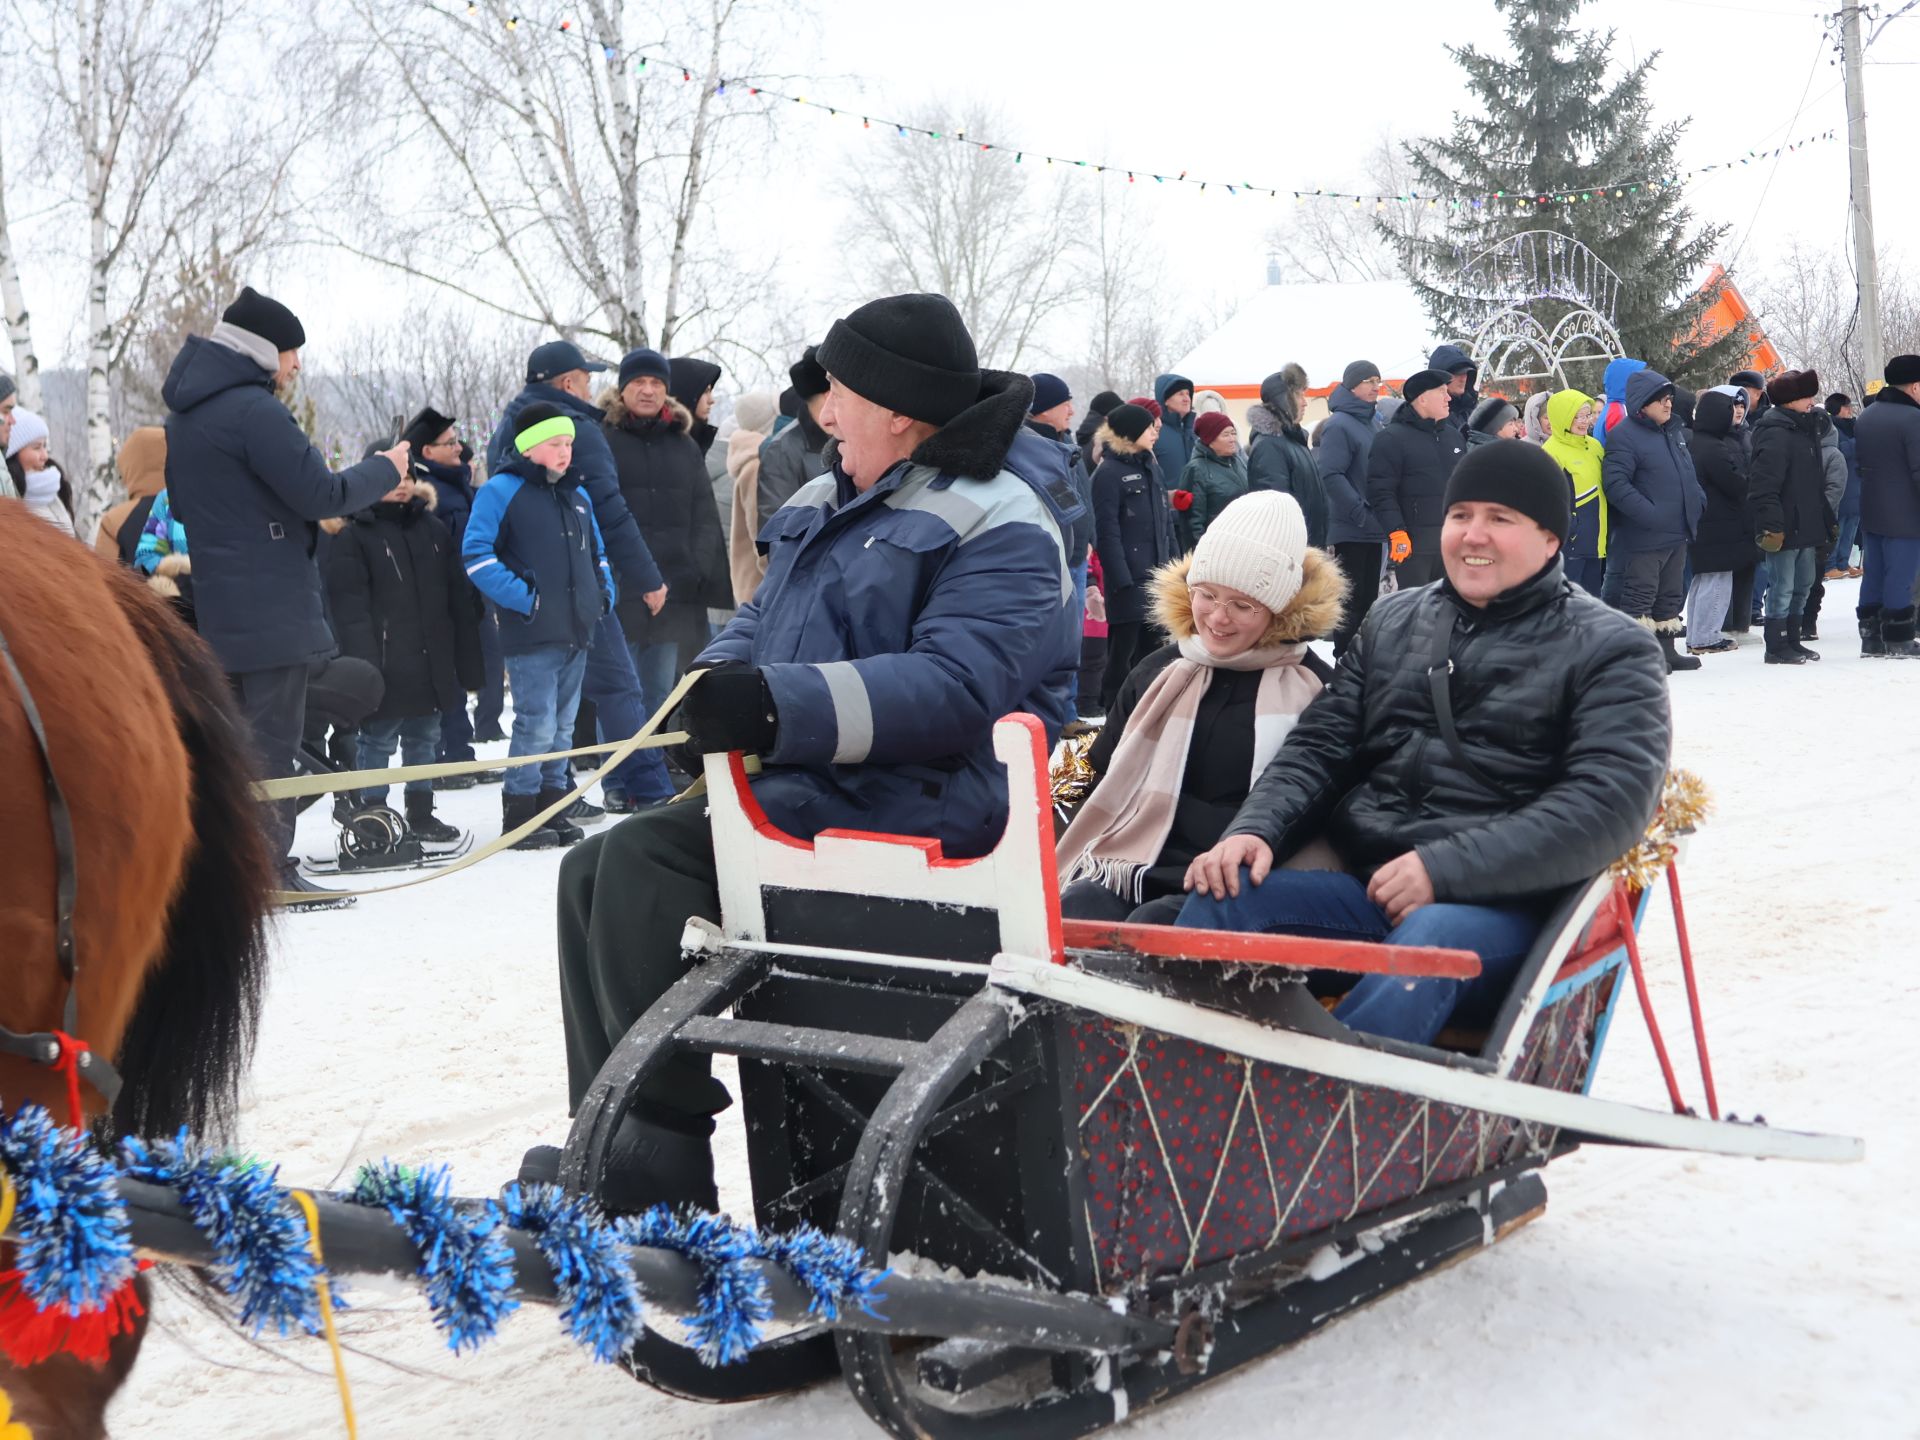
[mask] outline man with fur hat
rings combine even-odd
[[[1855,425],[1856,454],[1861,477],[1861,523],[1864,558],[1858,613],[1863,656],[1920,659],[1920,643],[1916,643],[1915,583],[1920,577],[1920,355],[1904,354],[1890,358],[1884,369],[1885,384],[1866,405]]]
[[[770,565],[758,593],[699,658],[704,669],[679,714],[698,750],[759,753],[753,796],[775,827],[805,840],[832,826],[928,837],[956,858],[989,852],[1007,825],[1006,775],[992,753],[991,728],[1000,715],[1023,710],[1041,718],[1051,743],[1068,719],[1067,684],[1079,652],[1064,539],[1079,509],[1057,448],[1026,428],[1033,387],[1026,376],[983,370],[960,312],[942,295],[900,295],[866,304],[834,324],[816,357],[831,379],[822,417],[839,442],[832,466],[762,524]],[[571,1097],[574,1105],[627,1029],[688,967],[679,943],[687,916],[719,913],[711,834],[703,806],[687,804],[643,811],[572,852],[560,868],[560,966]],[[615,1210],[682,1200],[713,1208],[712,1115],[731,1102],[702,1057],[681,1056],[649,1079],[615,1139],[606,1196]],[[553,1179],[559,1152],[543,1146],[527,1154],[523,1178]]]
[[[1270,490],[1293,495],[1305,515],[1309,544],[1322,549],[1327,543],[1329,508],[1327,494],[1301,422],[1309,377],[1301,366],[1291,362],[1261,382],[1260,401],[1247,409],[1249,490]]]
[[[1659,802],[1669,757],[1671,725],[1663,657],[1649,633],[1564,578],[1559,553],[1571,526],[1566,473],[1539,448],[1519,440],[1476,447],[1448,477],[1441,542],[1443,581],[1377,600],[1326,690],[1300,717],[1217,846],[1192,863],[1179,924],[1471,949],[1481,957],[1482,975],[1471,981],[1369,977],[1349,990],[1333,1014],[1352,1030],[1428,1045],[1448,1023],[1490,1024],[1553,905],[1569,888],[1589,881],[1640,839]],[[1279,869],[1317,839],[1330,843],[1340,870]]]
[[[1672,671],[1699,669],[1701,660],[1677,654],[1676,643],[1684,631],[1685,570],[1687,546],[1696,534],[1706,501],[1674,412],[1674,384],[1651,368],[1640,368],[1625,383],[1625,417],[1607,432],[1601,480],[1609,509],[1608,572],[1621,574],[1618,608],[1655,632]]]
[[[1417,372],[1403,382],[1404,402],[1375,437],[1368,458],[1367,494],[1374,516],[1388,536],[1388,561],[1396,567],[1399,586],[1405,589],[1429,584],[1441,574],[1439,546],[1447,481],[1466,450],[1465,440],[1450,417],[1449,377],[1444,370],[1430,369]]]
[[[266,776],[289,776],[303,731],[309,662],[333,654],[337,648],[326,618],[316,552],[318,522],[356,512],[377,501],[408,473],[409,451],[404,442],[335,474],[280,398],[300,371],[305,330],[289,307],[246,286],[208,336],[189,335],[162,385],[166,416],[165,484],[174,514],[193,535],[195,604],[198,627],[227,672],[250,724]],[[294,801],[265,806],[276,857],[285,857],[294,835]],[[314,889],[285,858],[281,883],[285,890]]]
[[[626,505],[639,520],[641,532],[667,585],[666,602],[656,609],[624,596],[618,610],[650,712],[657,709],[710,637],[706,609],[731,607],[732,589],[725,546],[696,428],[703,423],[672,391],[676,373],[696,404],[711,405],[711,388],[720,368],[704,362],[669,361],[654,350],[642,348],[627,352],[618,368],[619,388],[605,410],[604,430]]]
[[[761,448],[758,484],[758,510],[752,518],[752,532],[757,537],[766,521],[804,485],[827,471],[826,449],[830,434],[821,421],[830,389],[827,373],[818,360],[818,346],[810,346],[789,369],[792,423],[776,430]]]
[[[1750,486],[1751,506],[1768,576],[1764,616],[1765,664],[1803,664],[1820,656],[1801,643],[1804,612],[1817,570],[1818,552],[1831,542],[1832,510],[1826,501],[1827,467],[1822,455],[1822,433],[1829,423],[1813,407],[1820,390],[1817,372],[1787,370],[1772,378],[1766,386],[1770,407],[1753,428]]]

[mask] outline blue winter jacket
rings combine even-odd
[[[1468,353],[1456,344],[1441,344],[1431,352],[1428,362],[1429,368],[1441,370],[1450,374],[1462,367],[1470,367],[1466,388],[1461,394],[1450,398],[1449,409],[1451,421],[1460,431],[1464,440],[1468,432],[1470,418],[1480,399],[1477,387],[1477,369]]]
[[[649,594],[665,583],[622,492],[614,458],[603,429],[603,411],[565,391],[544,382],[530,382],[507,405],[487,448],[489,472],[507,469],[517,457],[513,442],[515,416],[527,405],[539,401],[556,406],[575,421],[574,453],[570,473],[589,500],[620,584],[632,594]]]
[[[1847,483],[1837,514],[1838,521],[1844,522],[1849,519],[1858,520],[1861,513],[1861,497],[1862,481],[1858,461],[1855,428],[1857,417],[1848,419],[1834,418],[1833,423],[1837,432],[1837,443],[1847,465]]]
[[[1631,376],[1648,368],[1644,360],[1622,357],[1610,361],[1603,371],[1603,397],[1596,420],[1591,432],[1593,438],[1605,443],[1607,430],[1630,413],[1626,406],[1626,386]],[[1615,413],[1615,406],[1620,407],[1620,413]]]
[[[461,542],[462,561],[469,578],[500,611],[499,632],[505,654],[553,646],[587,648],[599,619],[612,608],[618,593],[593,509],[571,468],[555,483],[544,468],[516,454],[476,494]]]
[[[769,548],[767,573],[754,597],[699,657],[699,665],[741,661],[761,668],[777,707],[778,737],[752,790],[776,826],[805,839],[833,827],[932,837],[952,856],[979,856],[997,845],[1007,822],[1006,774],[992,754],[991,727],[1000,716],[1024,709],[1044,721],[1050,745],[1071,714],[1067,687],[1079,663],[1080,639],[1063,542],[1079,511],[1057,447],[1024,427],[1032,384],[1023,376],[986,371],[981,398],[862,494],[836,462],[764,522],[758,540]]]
[[[1161,431],[1153,447],[1163,488],[1170,491],[1176,488],[1190,458],[1195,444],[1194,429],[1196,418],[1192,409],[1185,416],[1178,416],[1166,409],[1167,397],[1177,389],[1186,388],[1191,392],[1192,382],[1177,374],[1169,372],[1155,376],[1153,390],[1155,400],[1162,406]]]
[[[1380,543],[1388,538],[1367,504],[1368,462],[1376,431],[1376,406],[1358,399],[1345,385],[1338,385],[1329,396],[1329,414],[1316,457],[1329,508],[1327,544]]]
[[[1616,425],[1606,441],[1601,480],[1609,511],[1608,556],[1662,551],[1689,542],[1695,536],[1706,501],[1677,419],[1658,428],[1640,412],[1656,392],[1671,382],[1648,367],[1630,374],[1623,393],[1627,419]]]
[[[192,535],[197,625],[228,673],[238,673],[300,665],[335,653],[337,646],[326,619],[321,578],[315,559],[319,520],[353,513],[379,501],[400,479],[391,462],[379,455],[334,474],[273,390],[273,375],[246,354],[199,336],[189,336],[171,367],[161,394],[168,407],[166,485],[174,515]]]

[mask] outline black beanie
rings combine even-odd
[[[670,376],[668,384],[669,395],[690,412],[694,411],[707,391],[715,387],[724,373],[722,367],[710,361],[687,357],[673,357],[669,362]]]
[[[1153,417],[1144,407],[1124,402],[1106,414],[1105,422],[1115,435],[1130,442],[1138,442],[1153,424]]]
[[[1466,501],[1497,503],[1527,516],[1565,542],[1571,530],[1570,483],[1568,473],[1540,447],[1523,440],[1501,440],[1470,448],[1453,470],[1445,489],[1444,508]]]
[[[792,388],[798,398],[804,400],[814,396],[827,393],[830,387],[827,374],[817,358],[818,346],[808,346],[801,358],[790,367],[789,375]]]
[[[239,297],[224,310],[221,320],[265,339],[278,351],[298,350],[306,343],[305,333],[300,321],[287,306],[260,293],[250,287],[244,287]]]
[[[1436,369],[1428,369],[1415,372],[1402,383],[1403,398],[1409,403],[1430,390],[1450,385],[1452,377],[1448,372]]]
[[[959,312],[948,297],[932,294],[905,294],[872,301],[834,323],[817,353],[818,362],[831,376],[859,396],[885,408],[938,427],[951,421],[980,398],[981,373],[975,345]]]
[[[1910,354],[1902,354],[1891,358],[1886,363],[1883,373],[1886,384],[1897,387],[1920,382],[1920,355]]]
[[[1103,417],[1125,402],[1122,397],[1112,390],[1103,390],[1095,395],[1089,403],[1089,414]]]
[[[1481,401],[1473,410],[1469,418],[1469,429],[1488,434],[1495,434],[1511,421],[1520,418],[1518,410],[1503,397],[1489,396]]]

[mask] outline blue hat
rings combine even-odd
[[[657,377],[664,384],[671,384],[671,368],[669,360],[658,351],[647,348],[637,348],[629,351],[623,356],[618,369],[618,385],[622,389],[634,379],[645,376]]]
[[[1030,376],[1034,387],[1034,396],[1030,406],[1030,414],[1044,413],[1072,399],[1071,391],[1065,381],[1050,373],[1042,372]]]
[[[548,381],[560,375],[573,371],[601,372],[610,369],[607,363],[587,357],[577,344],[566,339],[542,343],[532,351],[528,358],[526,376],[528,382]]]

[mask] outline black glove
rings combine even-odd
[[[777,708],[761,670],[748,665],[727,665],[705,671],[682,702],[679,715],[681,727],[689,733],[693,747],[701,753],[740,751],[763,754],[774,747],[778,726]]]

